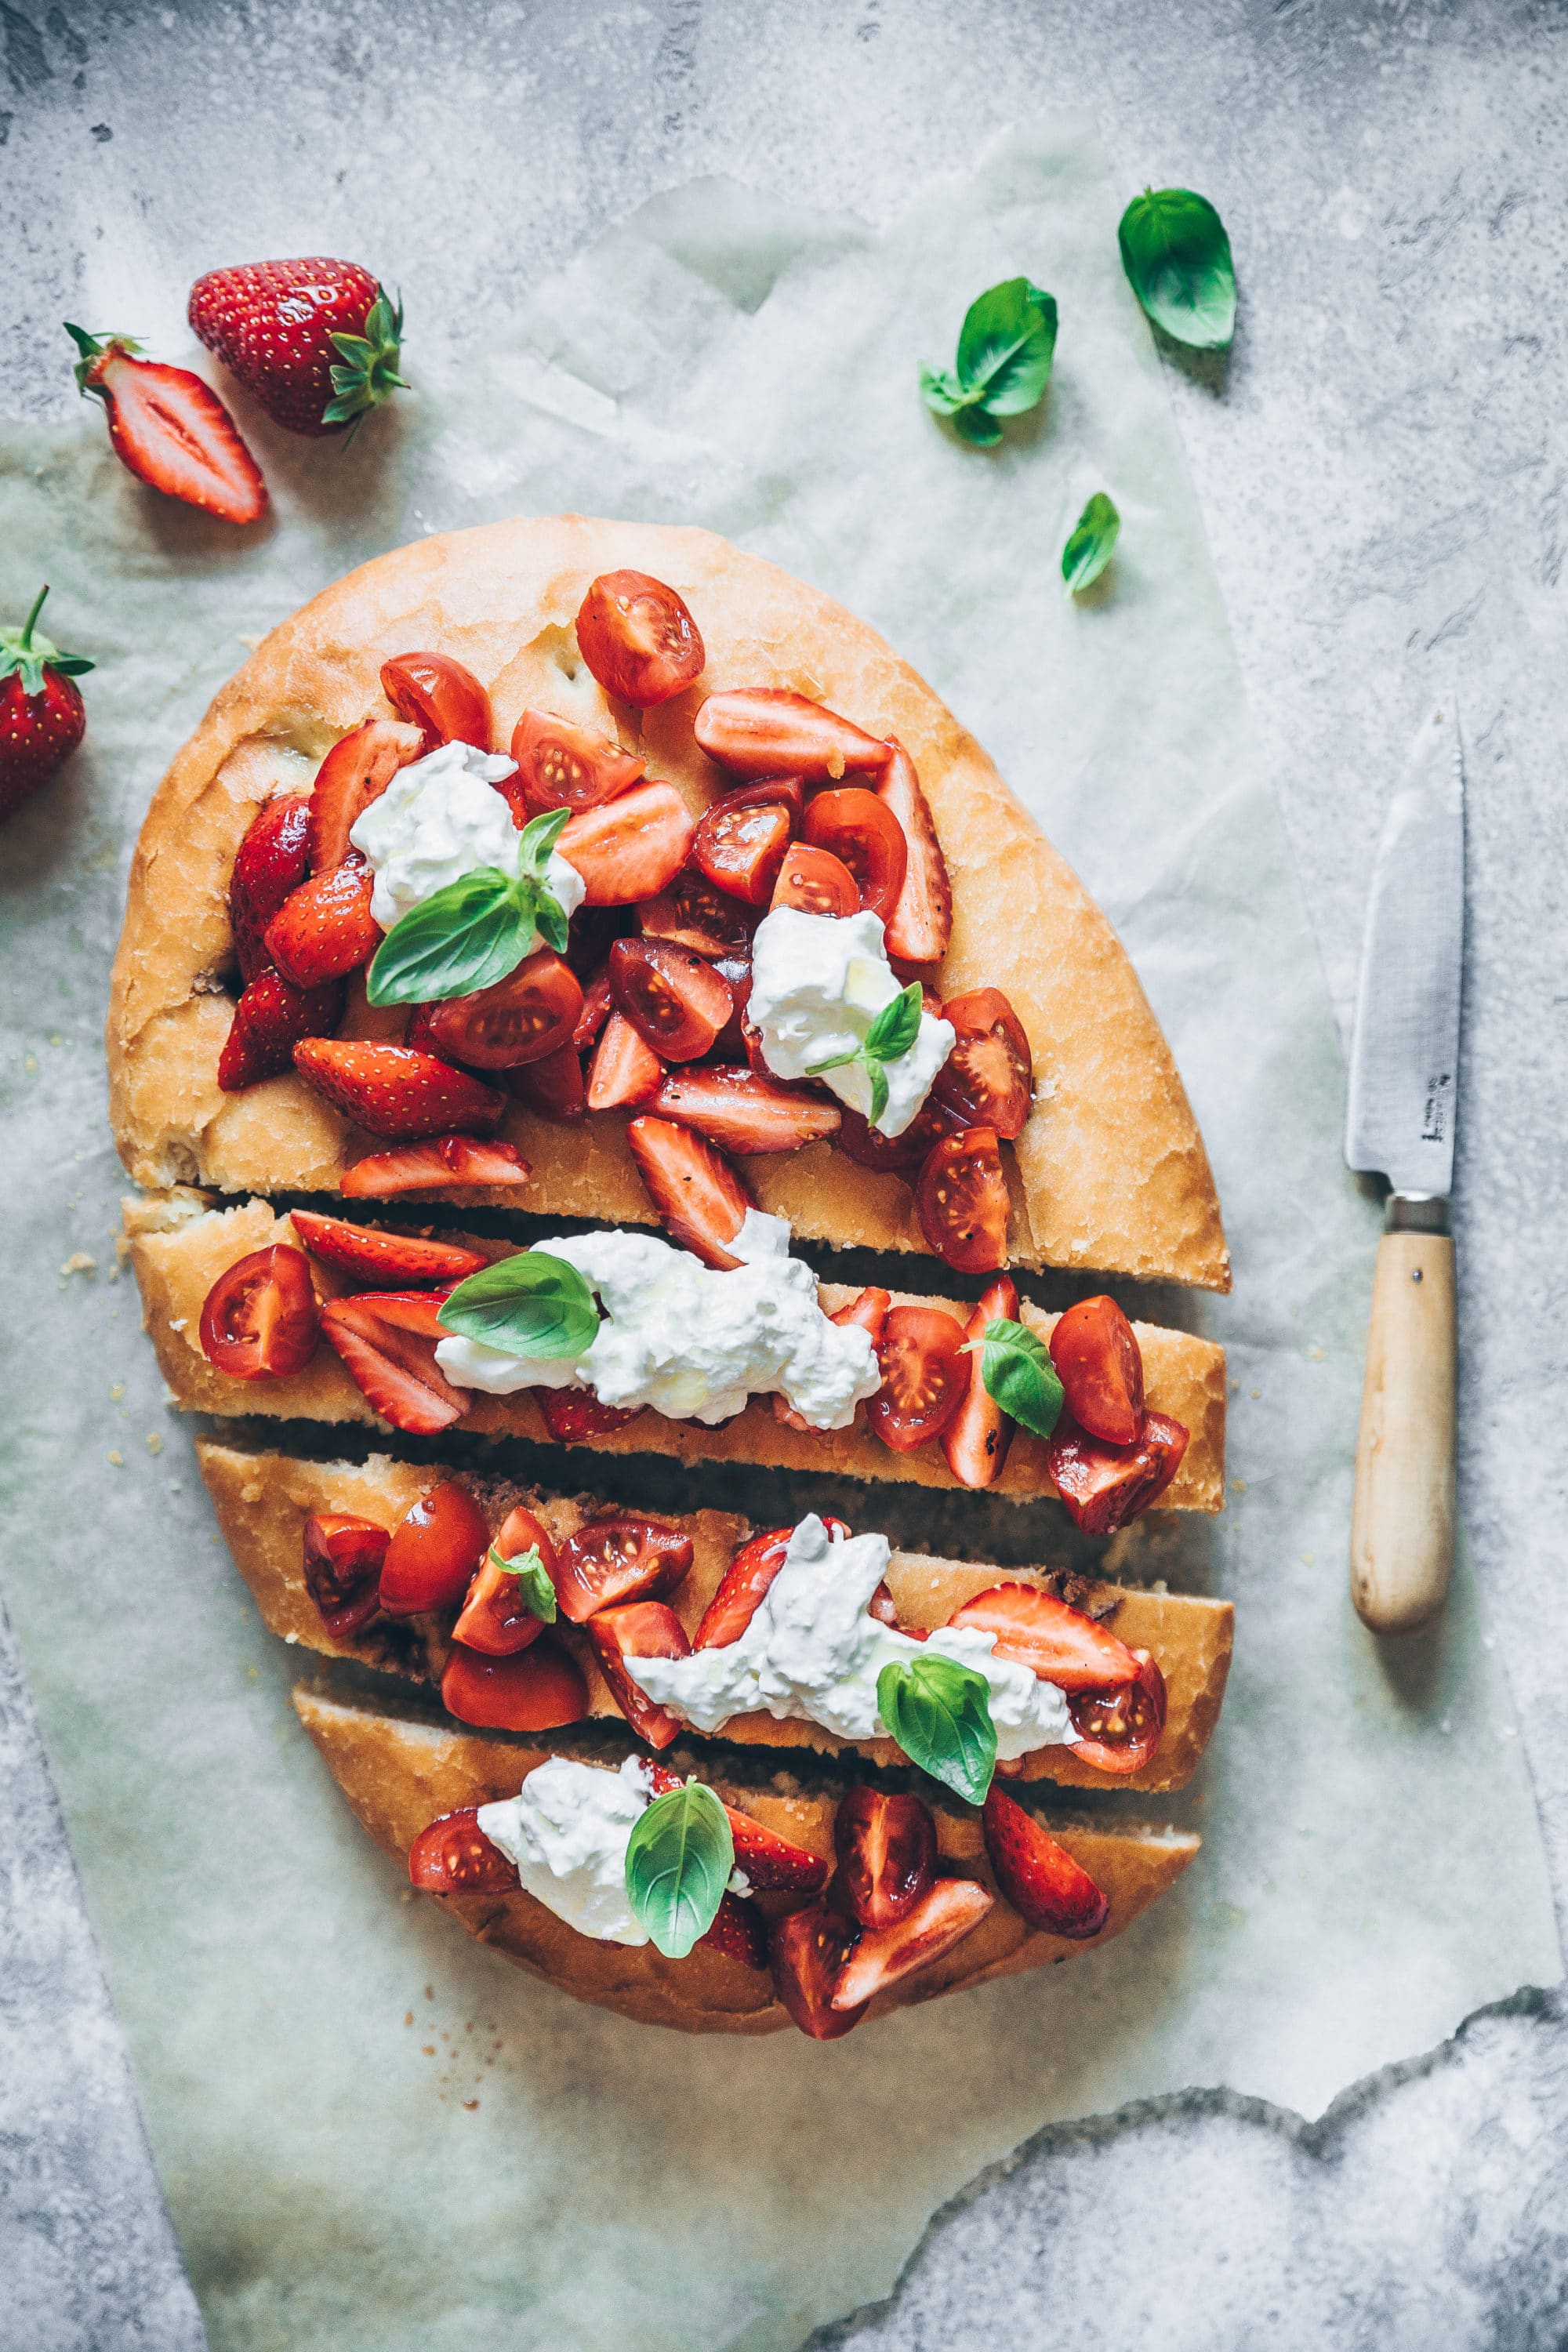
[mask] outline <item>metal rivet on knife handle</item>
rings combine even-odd
[[[1443,1226],[1445,1203],[1409,1200],[1393,1194],[1377,1257],[1358,1441],[1351,1550],[1352,1600],[1363,1621],[1376,1633],[1414,1633],[1442,1610],[1452,1572],[1454,1528],[1455,1297],[1453,1244]]]

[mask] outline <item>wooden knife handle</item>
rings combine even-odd
[[[1378,1250],[1358,1438],[1351,1549],[1351,1593],[1359,1616],[1374,1633],[1400,1635],[1415,1632],[1439,1613],[1447,1596],[1453,1562],[1455,1493],[1454,1446],[1456,1356],[1454,1256],[1442,1203],[1403,1200],[1395,1195]]]

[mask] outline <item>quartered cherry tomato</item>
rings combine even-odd
[[[626,1658],[654,1657],[676,1658],[689,1654],[690,1645],[679,1618],[667,1604],[658,1600],[638,1601],[599,1612],[587,1620],[586,1629],[605,1681],[620,1710],[637,1735],[657,1750],[669,1746],[682,1728],[679,1718],[651,1699],[632,1678],[625,1664]]]
[[[511,1068],[503,1074],[502,1085],[515,1098],[535,1113],[559,1122],[573,1122],[584,1118],[587,1107],[585,1083],[581,1055],[570,1041],[538,1060]]]
[[[518,1867],[479,1829],[478,1808],[468,1807],[440,1816],[426,1826],[414,1840],[407,1857],[408,1875],[414,1888],[439,1896],[460,1895],[494,1895],[516,1890],[520,1884]]]
[[[1138,1678],[1110,1693],[1082,1693],[1069,1698],[1069,1711],[1081,1738],[1072,1751],[1081,1761],[1105,1772],[1124,1775],[1141,1770],[1152,1759],[1159,1748],[1166,1718],[1168,1696],[1162,1672],[1152,1655],[1140,1657]]]
[[[692,1566],[693,1548],[691,1538],[658,1522],[629,1513],[619,1513],[584,1522],[562,1546],[557,1566],[552,1570],[561,1613],[574,1622],[584,1622],[606,1607],[660,1598],[679,1586]]]
[[[922,1167],[916,1188],[916,1209],[921,1229],[929,1246],[958,1271],[988,1272],[1006,1265],[1010,1201],[994,1129],[975,1126],[939,1140]]]
[[[820,792],[806,808],[804,831],[806,843],[837,857],[848,869],[856,884],[860,906],[879,915],[885,924],[891,916],[903,888],[909,855],[903,831],[890,806],[875,793],[858,787]]]
[[[569,1043],[583,1010],[584,993],[578,980],[563,959],[548,948],[539,948],[504,979],[480,991],[433,1003],[425,1008],[425,1026],[434,1050],[440,1055],[477,1068],[503,1069],[541,1060]]]
[[[510,750],[518,772],[500,785],[510,800],[520,796],[528,818],[564,806],[575,811],[600,805],[630,790],[643,776],[647,762],[604,734],[550,712],[530,708],[522,711],[513,730]]]
[[[801,808],[773,785],[742,786],[713,802],[700,821],[693,845],[694,860],[715,887],[753,907],[768,904],[784,853],[800,827]]]
[[[392,1615],[405,1615],[453,1606],[462,1599],[489,1542],[489,1525],[467,1489],[451,1480],[437,1486],[410,1509],[393,1534],[383,1565],[380,1581],[380,1604]]]
[[[841,859],[826,850],[798,842],[786,849],[773,891],[770,910],[786,907],[816,915],[844,919],[860,910],[860,893],[854,876]]]
[[[701,675],[706,657],[702,639],[688,606],[672,588],[646,573],[627,569],[602,575],[593,583],[577,614],[576,632],[579,649],[591,673],[606,693],[643,709],[658,706],[681,692]]]
[[[836,2011],[831,2004],[834,1988],[856,1939],[856,1928],[820,1901],[772,1921],[769,1931],[769,1961],[778,1998],[795,2023],[811,2038],[826,2041],[842,2037],[858,2022],[864,2010]]]
[[[970,1127],[989,1127],[1003,1138],[1016,1138],[1028,1119],[1033,1101],[1032,1057],[1027,1037],[1008,999],[999,989],[983,988],[956,996],[942,1004],[942,1014],[956,1030],[956,1042],[934,1083],[933,1097]]]
[[[964,1328],[953,1317],[939,1309],[900,1304],[889,1311],[877,1349],[883,1384],[866,1407],[874,1432],[894,1451],[907,1452],[941,1434],[960,1409],[968,1383],[971,1359],[964,1353]]]
[[[560,855],[578,868],[585,885],[586,903],[589,907],[633,906],[651,899],[666,889],[688,860],[695,828],[684,801],[668,782],[646,782],[606,803],[579,811],[569,819],[557,845]]]
[[[1190,1440],[1187,1429],[1169,1416],[1147,1410],[1142,1434],[1136,1444],[1119,1447],[1090,1436],[1065,1409],[1047,1446],[1047,1467],[1074,1523],[1096,1535],[1115,1532],[1155,1502],[1173,1480]]]
[[[500,1566],[500,1559],[517,1559],[537,1548],[543,1568],[553,1582],[557,1567],[557,1553],[547,1530],[535,1516],[519,1506],[510,1515],[480,1564],[453,1629],[453,1639],[489,1656],[511,1655],[528,1647],[543,1632],[543,1622],[528,1608],[519,1577]]]
[[[487,690],[466,667],[450,656],[437,653],[416,652],[398,656],[383,664],[380,674],[383,689],[400,719],[421,727],[427,751],[452,741],[461,741],[488,751],[491,734],[491,710]]]
[[[682,868],[666,890],[637,909],[640,933],[699,953],[712,961],[737,953],[750,956],[752,925],[738,900],[718,889],[694,862]]]
[[[936,1824],[929,1809],[916,1794],[889,1792],[862,1784],[851,1789],[839,1801],[833,1826],[838,1885],[857,1922],[862,1928],[874,1929],[893,1926],[910,1912],[934,1880],[937,1857]]]
[[[618,940],[611,950],[608,967],[611,987],[618,1007],[656,1055],[667,1063],[693,1060],[707,1053],[731,1016],[733,1003],[728,985],[703,956],[657,940]]]
[[[230,1377],[247,1380],[289,1377],[302,1370],[314,1354],[320,1337],[320,1312],[306,1254],[289,1244],[277,1244],[245,1255],[223,1272],[209,1289],[200,1316],[199,1335],[203,1352],[216,1369]]]
[[[1117,1445],[1134,1444],[1142,1433],[1145,1420],[1143,1369],[1138,1340],[1125,1314],[1109,1296],[1100,1296],[1079,1302],[1064,1312],[1050,1333],[1049,1353],[1064,1390],[1068,1411],[1089,1435]]]
[[[889,1138],[870,1128],[862,1116],[845,1106],[837,1142],[856,1163],[879,1172],[907,1174],[921,1167],[942,1137],[955,1131],[953,1117],[933,1097],[927,1099],[910,1124],[897,1138]]]
[[[361,1630],[379,1611],[378,1578],[389,1540],[388,1531],[376,1523],[353,1514],[312,1514],[306,1519],[303,1542],[303,1573],[307,1589],[320,1613],[326,1633],[340,1641]]]
[[[548,1636],[510,1656],[490,1657],[455,1643],[441,1680],[442,1703],[452,1716],[469,1725],[523,1732],[556,1727],[581,1720],[588,1711],[587,1687],[577,1664]]]

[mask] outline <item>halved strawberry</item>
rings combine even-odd
[[[570,1042],[538,1060],[506,1070],[500,1076],[500,1083],[514,1098],[537,1114],[561,1123],[572,1123],[585,1117],[588,1105],[582,1055]]]
[[[140,346],[124,336],[97,337],[66,321],[81,355],[73,371],[81,394],[103,400],[112,447],[130,471],[154,488],[239,526],[253,523],[267,510],[268,494],[262,476],[221,399],[192,372],[137,357]]]
[[[1139,1675],[1139,1657],[1103,1625],[1050,1594],[1025,1583],[1009,1582],[990,1587],[962,1604],[948,1621],[951,1626],[994,1633],[994,1655],[1023,1665],[1066,1692],[1107,1691],[1130,1684]]]
[[[384,935],[370,912],[374,877],[369,866],[354,852],[333,870],[314,876],[297,888],[268,926],[263,943],[275,967],[297,987],[308,988],[347,975],[373,957]]]
[[[888,955],[903,962],[930,965],[939,962],[947,953],[952,931],[952,890],[947,867],[929,806],[911,760],[897,739],[889,739],[892,755],[878,789],[879,797],[898,820],[906,839],[908,856],[904,880],[886,928],[884,945]]]
[[[742,1263],[729,1247],[739,1234],[746,1214],[754,1204],[734,1169],[707,1140],[691,1130],[663,1119],[642,1116],[629,1122],[626,1138],[643,1181],[671,1236],[715,1269],[731,1270]]]
[[[828,1319],[837,1326],[858,1326],[868,1332],[874,1348],[879,1349],[891,1300],[889,1292],[869,1286],[845,1306],[832,1313]],[[813,1424],[788,1404],[783,1394],[775,1392],[772,1400],[774,1417],[785,1426],[805,1432]]]
[[[644,1408],[619,1408],[605,1405],[592,1391],[541,1388],[532,1391],[552,1441],[563,1444],[589,1444],[595,1437],[626,1425],[634,1421]]]
[[[1072,1940],[1087,1940],[1099,1933],[1109,1916],[1110,1901],[1091,1877],[1028,1811],[994,1783],[983,1805],[982,1824],[988,1857],[1003,1895],[1030,1927]]]
[[[349,833],[360,814],[383,793],[399,768],[423,756],[426,747],[422,727],[404,720],[368,719],[332,746],[317,772],[310,803],[310,857],[311,872],[321,877],[336,868],[350,853]]]
[[[652,898],[664,890],[687,862],[694,832],[693,822],[679,793],[668,782],[652,782],[637,787],[611,802],[573,814],[557,843],[560,854],[582,874],[586,888],[586,904],[593,907],[635,905]]]
[[[1004,1276],[986,1287],[965,1326],[964,1342],[976,1349],[971,1356],[968,1386],[957,1412],[940,1440],[950,1469],[965,1486],[978,1489],[992,1486],[1003,1473],[1016,1425],[984,1388],[979,1344],[990,1321],[1019,1321],[1017,1291],[1010,1277]]]
[[[838,1885],[857,1922],[866,1929],[880,1929],[895,1926],[912,1911],[933,1884],[937,1859],[936,1824],[928,1807],[913,1793],[888,1791],[862,1783],[848,1790],[838,1804],[833,1827]]]
[[[775,1991],[793,2021],[810,2037],[823,2042],[842,2037],[857,2024],[863,2011],[847,2011],[834,2001],[833,1996],[856,1937],[854,1928],[821,1901],[773,1921],[769,1932],[769,1958]]]
[[[506,1107],[503,1094],[427,1054],[363,1040],[324,1040],[307,1039],[295,1048],[295,1066],[305,1079],[357,1124],[380,1136],[411,1139],[431,1137],[445,1129],[493,1128]],[[484,1181],[468,1175],[458,1181]]]
[[[252,821],[240,844],[231,874],[228,897],[231,925],[241,977],[247,984],[270,964],[263,939],[267,927],[308,874],[311,802],[305,794],[285,793],[266,803]]]
[[[483,1268],[489,1261],[481,1254],[455,1245],[369,1226],[298,1208],[289,1217],[298,1239],[311,1256],[343,1268],[370,1286],[396,1290],[430,1286],[450,1286]]]
[[[444,1294],[374,1294],[326,1302],[321,1308],[321,1334],[335,1349],[356,1385],[383,1419],[408,1433],[432,1434],[451,1425],[468,1409],[468,1398],[447,1381],[434,1360],[440,1331],[434,1312]],[[428,1312],[427,1319],[408,1306],[411,1296]]]
[[[865,1931],[841,1969],[834,1986],[831,2003],[835,2011],[859,2011],[873,1996],[919,1969],[929,1966],[973,1931],[994,1907],[995,1897],[979,1882],[963,1878],[938,1878],[912,1909],[894,1925]]]
[[[782,1567],[794,1528],[793,1524],[753,1534],[735,1555],[704,1614],[691,1646],[696,1650],[727,1646],[740,1639]],[[828,1515],[823,1520],[830,1537],[849,1538],[848,1525]]]
[[[651,1102],[665,1076],[665,1066],[623,1013],[616,1009],[607,1017],[589,1063],[586,1083],[586,1100],[589,1110],[641,1108]]]
[[[667,1076],[649,1107],[658,1115],[693,1129],[731,1151],[742,1155],[786,1152],[832,1137],[841,1125],[839,1106],[821,1097],[781,1087],[746,1068],[722,1066],[681,1069]]]
[[[604,1609],[662,1597],[682,1583],[693,1562],[693,1542],[689,1535],[637,1514],[619,1512],[584,1522],[561,1547],[552,1573],[562,1615],[573,1622],[584,1623]]]
[[[284,1074],[292,1067],[293,1046],[304,1039],[331,1033],[342,1015],[343,992],[342,981],[332,980],[310,989],[294,986],[274,969],[266,966],[249,981],[237,1004],[230,1029],[219,1056],[216,1079],[221,1091],[239,1092],[267,1078]]]
[[[1075,1524],[1096,1535],[1115,1532],[1160,1499],[1175,1476],[1190,1439],[1187,1429],[1170,1416],[1147,1410],[1142,1437],[1136,1444],[1114,1446],[1088,1434],[1065,1409],[1047,1446],[1047,1464],[1062,1502]]]
[[[657,1601],[643,1601],[601,1612],[588,1620],[585,1630],[594,1647],[599,1666],[619,1708],[636,1733],[656,1750],[668,1747],[683,1728],[679,1718],[651,1700],[632,1678],[624,1662],[627,1657],[681,1657],[689,1654],[690,1645],[679,1618],[666,1603]]]
[[[709,697],[697,714],[694,730],[700,749],[731,772],[748,779],[799,777],[809,782],[836,782],[846,774],[878,773],[890,759],[889,745],[803,695],[783,688],[729,689]]]
[[[389,1197],[409,1192],[457,1188],[518,1186],[527,1182],[531,1168],[510,1143],[453,1133],[363,1158],[345,1171],[338,1187],[344,1197]]]
[[[717,1952],[752,1969],[761,1970],[767,1966],[766,1926],[755,1906],[726,1890],[710,1928],[698,1939],[698,1948]]]
[[[731,1831],[735,1864],[746,1877],[752,1892],[815,1892],[826,1882],[830,1866],[822,1857],[776,1834],[743,1810],[726,1803],[724,1809]],[[685,1785],[683,1776],[656,1763],[647,1767],[654,1792],[657,1796]]]

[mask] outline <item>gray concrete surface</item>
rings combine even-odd
[[[863,0],[859,6],[703,0],[439,11],[425,5],[102,6],[0,4],[0,233],[8,330],[0,351],[0,412],[64,413],[58,333],[93,225],[95,152],[117,145],[117,199],[184,218],[193,256],[272,247],[404,251],[409,305],[434,319],[528,282],[654,189],[709,171],[879,215],[922,174],[963,166],[992,131],[1055,98],[1091,102],[1128,185],[1177,180],[1204,189],[1231,226],[1244,299],[1229,370],[1173,364],[1171,381],[1249,688],[1342,1016],[1352,984],[1368,857],[1396,764],[1435,690],[1457,683],[1470,740],[1470,922],[1457,1221],[1462,1298],[1461,1495],[1489,1612],[1507,1656],[1560,1899],[1568,1886],[1568,1693],[1558,1667],[1565,1290],[1558,1134],[1565,1076],[1561,752],[1568,452],[1564,411],[1568,24],[1548,0],[1026,5],[1026,0]],[[1357,2088],[1318,2126],[1208,2095],[1046,2134],[936,2222],[890,2302],[820,2338],[855,2347],[1037,2347],[1156,2331],[1168,2347],[1550,2347],[1568,2341],[1566,2011],[1551,1994],[1505,2004],[1427,2060]],[[0,1685],[6,1805],[0,1840],[0,2346],[12,2352],[184,2345],[195,2336],[15,1669]],[[461,78],[498,202],[479,207],[418,148],[416,88],[425,73]]]

